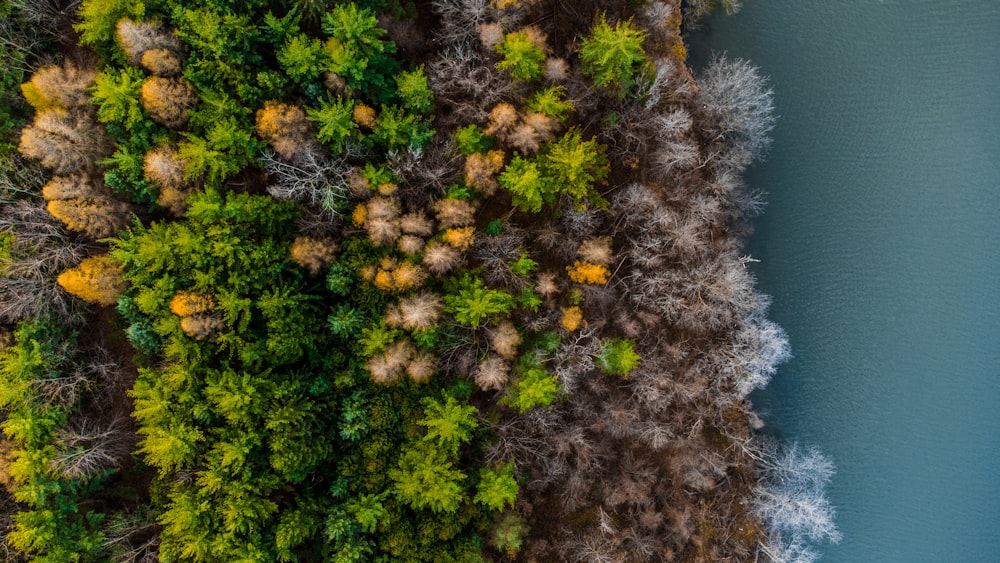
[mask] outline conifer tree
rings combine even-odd
[[[619,97],[624,97],[633,87],[647,57],[642,47],[647,34],[635,26],[632,20],[618,21],[613,28],[607,21],[606,15],[601,13],[591,30],[591,34],[584,39],[580,47],[580,55],[584,74],[592,78],[598,86],[612,89]]]
[[[57,279],[58,284],[68,292],[88,302],[106,306],[114,305],[125,290],[126,285],[123,276],[122,268],[105,254],[84,259],[78,266],[62,273]]]

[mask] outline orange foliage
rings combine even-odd
[[[168,128],[177,129],[184,127],[189,119],[188,110],[193,109],[197,102],[197,96],[192,86],[187,80],[180,78],[167,78],[155,76],[144,80],[141,90],[140,101],[154,121]]]
[[[377,114],[373,108],[363,103],[358,103],[353,110],[353,120],[359,125],[371,129],[375,128]]]
[[[326,265],[334,259],[337,246],[333,240],[300,236],[296,238],[290,248],[290,252],[292,260],[309,271],[310,275],[314,276]]]
[[[512,105],[508,103],[499,103],[493,107],[490,113],[488,126],[485,130],[486,134],[504,137],[511,132],[518,122],[518,114],[516,108]]]
[[[562,316],[560,320],[560,325],[569,332],[573,332],[582,326],[586,326],[586,322],[584,321],[580,307],[576,306],[566,308],[562,308]]]
[[[363,227],[367,220],[367,208],[364,203],[359,203],[354,209],[351,216],[352,222],[355,226],[359,227]]]
[[[172,313],[181,317],[186,317],[211,311],[215,308],[215,303],[213,298],[209,295],[192,292],[179,292],[171,300],[169,306]]]
[[[290,159],[298,152],[311,146],[310,124],[304,111],[300,107],[269,100],[256,114],[256,131],[261,138],[269,142],[277,154],[286,159]]]
[[[153,75],[163,77],[170,77],[177,76],[182,71],[182,62],[180,58],[170,50],[161,48],[149,50],[143,53],[141,59],[141,66]]]
[[[461,251],[466,251],[474,244],[475,238],[474,232],[475,228],[471,226],[467,227],[447,229],[442,236],[443,241],[454,248]]]
[[[123,277],[123,272],[119,265],[112,261],[108,255],[100,255],[85,259],[76,267],[65,271],[58,276],[57,283],[69,293],[85,301],[105,306],[114,305],[123,293],[126,287]]]
[[[571,280],[578,283],[582,283],[603,285],[607,283],[609,270],[604,266],[587,262],[575,261],[573,266],[567,266],[566,268]]]

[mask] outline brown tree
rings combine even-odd
[[[311,127],[305,112],[300,107],[274,101],[268,101],[256,114],[256,131],[259,136],[270,143],[275,152],[283,158],[289,160],[302,151],[315,150],[315,145],[311,131]]]
[[[33,124],[23,129],[18,149],[24,156],[37,160],[45,167],[60,175],[84,171],[92,167],[109,152],[110,144],[102,128],[96,122],[90,114],[54,108],[41,111],[37,113]]]
[[[141,90],[140,101],[155,122],[172,129],[179,129],[184,127],[189,119],[188,111],[194,108],[197,103],[197,96],[193,87],[188,81],[182,78],[168,78],[156,76],[144,80]]]

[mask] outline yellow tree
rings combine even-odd
[[[57,277],[57,283],[69,293],[87,302],[107,306],[116,304],[126,287],[122,269],[105,254],[85,259],[76,267],[63,272]]]

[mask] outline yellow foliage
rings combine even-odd
[[[578,283],[583,283],[603,285],[607,283],[608,279],[609,271],[605,266],[588,262],[575,261],[573,266],[567,266],[566,268],[571,280]]]
[[[475,238],[474,232],[475,228],[471,226],[466,227],[447,229],[442,236],[443,241],[454,248],[461,251],[466,251],[474,244]]]
[[[276,152],[283,158],[290,159],[298,152],[309,147],[311,143],[310,125],[305,113],[300,107],[269,100],[256,114],[256,131],[261,138],[269,142]]]
[[[311,275],[316,275],[320,269],[332,261],[335,257],[337,246],[333,240],[300,236],[296,238],[290,248],[290,252],[292,260],[301,266],[307,269]]]
[[[91,197],[110,197],[110,191],[102,185],[95,185],[91,177],[80,175],[71,176],[54,176],[42,189],[42,196],[44,200],[49,201]]]
[[[129,223],[130,211],[128,204],[116,200],[97,198],[75,198],[64,200],[53,200],[47,204],[46,209],[50,214],[64,223],[67,229],[80,232],[93,239],[99,239],[109,237]]]
[[[209,295],[192,292],[178,292],[171,300],[169,306],[172,313],[181,317],[185,317],[210,311],[214,309],[215,305],[214,299]]]
[[[89,102],[90,94],[87,89],[95,82],[96,72],[92,69],[81,69],[68,65],[64,66],[46,65],[35,72],[30,81],[21,86],[22,92],[28,103],[38,110],[53,108],[70,109],[86,106]]]
[[[367,209],[364,203],[359,203],[353,211],[351,216],[353,224],[358,227],[363,227],[367,219]]]
[[[358,103],[353,110],[353,120],[359,125],[371,129],[375,128],[377,114],[375,110],[371,107],[362,103]]]
[[[140,101],[154,121],[168,128],[177,129],[184,127],[189,119],[188,110],[193,109],[197,102],[197,96],[192,86],[187,80],[180,78],[168,78],[156,76],[144,80],[141,90]]]
[[[394,183],[389,182],[378,185],[377,190],[380,195],[386,196],[390,196],[395,193],[398,189],[398,185]]]
[[[560,320],[560,324],[566,331],[573,332],[582,326],[586,326],[586,322],[584,321],[580,307],[576,306],[565,308],[561,308],[562,316]]]
[[[84,259],[77,267],[62,272],[57,279],[57,283],[67,292],[88,302],[106,306],[114,305],[125,290],[126,286],[123,276],[123,271],[119,265],[112,261],[108,255],[100,255]]]
[[[160,48],[146,51],[141,55],[141,66],[153,75],[163,77],[168,77],[177,76],[182,71],[182,62],[180,58],[171,51],[167,49]]]
[[[474,153],[468,156],[465,163],[465,183],[488,196],[494,194],[498,186],[496,176],[503,168],[504,152],[500,150],[494,150],[487,153]]]

